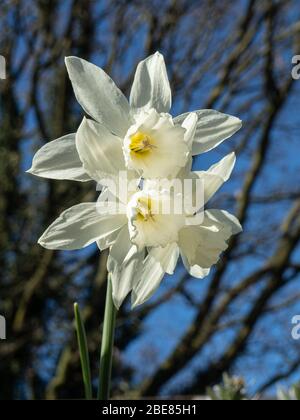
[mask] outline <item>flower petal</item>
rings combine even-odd
[[[216,221],[219,225],[227,226],[226,227],[231,229],[231,234],[234,235],[239,233],[243,230],[241,225],[239,221],[235,216],[224,210],[214,209],[210,209],[205,212],[205,213],[208,218],[212,221]]]
[[[47,229],[41,237],[38,242],[42,246],[48,249],[71,250],[80,249],[87,246],[96,241],[103,238],[121,228],[126,222],[126,217],[122,215],[109,215],[106,207],[101,208],[97,203],[81,203],[70,208],[63,212]]]
[[[119,176],[119,171],[126,171],[121,139],[112,134],[103,126],[89,119],[84,118],[76,134],[76,145],[78,152],[80,158],[87,173],[95,180],[99,182],[105,179]]]
[[[198,122],[193,144],[192,153],[195,155],[207,152],[216,147],[225,140],[230,137],[240,129],[242,125],[241,119],[213,110],[205,109],[203,110],[194,111],[198,114]],[[174,118],[174,123],[181,125],[189,113],[186,113]]]
[[[137,67],[130,95],[130,104],[132,108],[137,109],[143,108],[146,109],[154,108],[158,112],[169,112],[171,105],[171,91],[168,78],[165,64],[163,56],[158,52],[157,52],[146,59],[140,62]]]
[[[201,279],[202,278],[202,274],[201,270],[208,269],[218,261],[220,255],[227,247],[224,237],[220,234],[204,227],[198,226],[194,227],[187,227],[182,229],[180,233],[179,245],[183,261],[189,272],[191,273],[190,267],[194,267],[194,271],[196,265]]]
[[[184,135],[184,140],[188,146],[189,150],[191,150],[197,128],[198,118],[197,114],[194,112],[190,112],[184,120],[181,126],[186,129],[186,131]]]
[[[43,147],[38,150],[33,159],[32,166],[27,172],[37,176],[46,178],[64,180],[89,181],[91,179],[84,169],[76,148],[75,141],[75,134],[73,133],[60,138],[45,144]]]
[[[223,179],[223,182],[225,182],[229,179],[236,162],[236,156],[234,152],[231,153],[227,155],[217,163],[211,166],[208,170],[209,173],[218,175],[219,176]]]
[[[112,279],[113,299],[115,305],[119,310],[119,308],[128,294],[132,289],[135,283],[137,276],[141,269],[142,262],[144,258],[144,251],[138,252],[136,247],[130,241],[128,229],[129,228],[125,227],[119,232],[117,239],[111,248],[108,260],[107,267]]]
[[[182,251],[181,254],[182,261],[185,267],[189,274],[193,277],[202,279],[208,276],[210,272],[210,268],[203,268],[197,265],[195,265],[191,266],[188,260],[188,259]]]
[[[66,57],[65,62],[69,75],[77,100],[87,114],[98,122],[103,124],[112,132],[121,137],[125,135],[129,125],[129,116],[130,108],[127,99],[117,87],[111,78],[100,68],[95,65],[77,57]]]
[[[138,282],[134,285],[132,295],[132,308],[142,304],[154,294],[156,290],[159,286],[167,270],[171,272],[174,270],[175,255],[176,251],[175,247],[178,247],[174,244],[170,244],[163,248],[156,250],[153,248],[144,261],[143,265],[143,269],[140,277]]]
[[[114,244],[118,237],[119,233],[119,229],[116,230],[111,232],[96,241],[98,247],[100,251],[102,251],[108,248]]]
[[[196,277],[203,278],[208,274],[210,267],[217,262],[221,253],[228,248],[227,242],[231,235],[241,232],[241,226],[234,216],[224,211],[218,210],[209,210],[204,212],[204,220],[202,224],[197,226],[185,226],[179,233],[179,246],[183,261],[190,274]]]
[[[193,172],[199,179],[203,180],[204,185],[204,204],[208,202],[209,200],[218,190],[229,178],[235,165],[236,159],[235,153],[230,153],[222,159],[216,164],[212,165],[207,171],[197,171]]]
[[[177,244],[176,243],[172,243],[167,246],[168,248],[167,250],[161,247],[154,247],[150,249],[149,248],[149,253],[156,261],[160,261],[161,264],[163,268],[166,273],[171,275],[174,274],[175,269],[178,261],[179,255],[179,249]],[[165,251],[167,251],[168,258],[165,258]]]

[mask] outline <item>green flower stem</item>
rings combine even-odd
[[[112,357],[114,340],[115,324],[117,310],[113,302],[112,295],[112,286],[110,276],[108,276],[105,309],[102,338],[100,361],[99,383],[98,396],[98,400],[108,400],[110,395],[110,385],[112,365]]]
[[[77,336],[78,343],[80,355],[83,379],[86,399],[91,400],[92,398],[92,388],[91,377],[90,364],[88,350],[86,334],[83,322],[80,313],[79,308],[77,303],[75,303],[74,306],[75,321]]]

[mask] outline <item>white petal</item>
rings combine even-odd
[[[223,179],[223,182],[225,182],[229,179],[236,162],[236,156],[234,152],[231,153],[227,155],[217,163],[211,166],[208,171],[210,173],[215,174],[219,176]]]
[[[208,276],[210,272],[210,268],[203,268],[197,265],[195,265],[191,266],[187,258],[184,254],[185,253],[181,252],[181,257],[184,265],[186,269],[192,277],[199,278],[201,279],[206,277]]]
[[[119,233],[119,229],[116,230],[111,232],[96,241],[98,248],[102,251],[108,248],[114,244],[118,237]]]
[[[174,259],[175,253],[174,244],[172,244],[153,252],[151,251],[145,259],[143,265],[143,269],[139,281],[134,285],[132,295],[132,307],[135,307],[143,303],[153,295],[160,284],[165,274],[166,270],[172,271],[174,268]]]
[[[204,185],[204,204],[208,202],[208,201],[229,178],[235,165],[236,159],[235,153],[230,153],[221,160],[216,164],[212,165],[207,171],[196,171],[192,173],[199,177],[198,178],[203,180]]]
[[[222,234],[224,232],[217,229],[212,229],[206,226],[199,226],[189,226],[182,229],[179,235],[179,246],[182,255],[186,257],[188,264],[192,267],[196,265],[202,268],[207,269],[217,262],[222,251],[224,251],[227,247],[226,239],[230,236],[228,230],[226,235]]]
[[[107,267],[112,279],[113,299],[115,305],[118,309],[134,285],[141,267],[144,256],[144,251],[138,252],[136,246],[132,245],[129,238],[128,228],[124,227],[120,232],[115,242],[111,248],[108,260]]]
[[[98,240],[103,238],[121,228],[127,220],[121,215],[109,215],[106,210],[102,210],[96,203],[83,203],[73,206],[65,211],[50,225],[41,237],[38,242],[42,246],[48,249],[71,250],[83,248]]]
[[[219,210],[209,210],[204,212],[204,220],[202,224],[197,226],[188,226],[183,228],[179,233],[179,245],[184,264],[192,275],[201,278],[208,274],[208,269],[217,262],[221,254],[228,246],[227,242],[231,235],[235,234],[241,231],[241,226],[235,217],[226,212]]]
[[[81,160],[86,171],[92,178],[98,182],[114,177],[118,177],[120,171],[126,171],[125,164],[122,148],[122,144],[121,139],[112,134],[103,126],[89,119],[84,118],[76,134],[76,146]]]
[[[231,234],[235,235],[243,231],[241,224],[235,216],[224,210],[214,209],[210,209],[205,212],[205,213],[208,218],[212,221],[215,221],[221,225],[225,226],[231,229]]]
[[[53,179],[65,180],[88,181],[91,179],[84,169],[76,148],[75,141],[75,134],[70,134],[50,142],[46,144],[38,150],[33,159],[32,166],[27,172],[41,177]]]
[[[198,116],[198,120],[197,127],[194,139],[192,152],[194,156],[211,150],[230,137],[240,129],[242,125],[241,120],[235,117],[215,111],[215,110],[206,109],[195,111]],[[174,123],[181,125],[189,113],[184,114],[180,115],[174,119]]]
[[[126,206],[122,206],[118,198],[114,195],[111,192],[107,187],[103,187],[103,188],[97,200],[97,209],[99,205],[99,210],[103,212],[106,206],[108,214],[113,214],[121,216],[120,220],[125,221],[124,215],[126,214]],[[97,240],[97,245],[101,251],[108,248],[108,247],[112,246],[117,239],[120,232],[118,228],[118,230],[112,232],[107,234],[107,235],[102,237]],[[111,206],[110,208],[107,206]],[[128,223],[123,223],[126,224]]]
[[[177,243],[172,243],[174,244],[169,244],[166,249],[165,249],[161,247],[154,247],[150,249],[149,248],[149,253],[156,261],[160,261],[162,267],[166,273],[171,275],[174,274],[175,269],[178,261],[179,255],[179,249]],[[165,253],[167,250],[167,258],[165,258]]]
[[[187,165],[177,176],[185,186],[185,201],[184,199],[186,215],[191,215],[204,208],[203,207],[217,191],[222,186],[224,182],[228,180],[232,171],[233,170],[236,158],[234,153],[231,153],[206,171],[190,171],[190,165]],[[198,220],[195,224],[199,224]]]
[[[192,112],[187,115],[181,126],[186,129],[185,136],[184,134],[184,139],[186,143],[188,146],[189,150],[191,150],[197,128],[198,118],[197,114],[193,112]]]
[[[103,124],[112,132],[121,137],[124,136],[129,126],[129,116],[130,108],[127,100],[121,91],[117,87],[111,78],[100,68],[82,59],[75,57],[67,57],[65,60],[70,79],[72,83],[76,98],[86,113],[98,122]]]
[[[138,64],[133,83],[130,95],[130,104],[132,108],[137,109],[143,108],[146,109],[154,108],[158,112],[169,112],[171,105],[171,91],[168,78],[165,64],[163,56],[158,52],[157,52]]]

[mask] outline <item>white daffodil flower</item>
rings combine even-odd
[[[143,303],[152,296],[166,273],[173,274],[180,254],[187,271],[194,277],[203,278],[209,274],[210,269],[219,259],[221,254],[228,246],[227,242],[230,237],[242,231],[241,225],[235,216],[223,210],[212,209],[204,211],[200,218],[198,214],[192,214],[188,211],[180,214],[164,213],[159,210],[164,207],[166,199],[164,191],[147,191],[147,186],[143,191],[134,195],[129,205],[129,230],[132,242],[136,244],[140,249],[142,245],[147,246],[147,256],[143,263],[143,268],[132,288],[132,306],[134,307]],[[215,193],[230,176],[235,163],[235,156],[232,152],[207,171],[192,172],[188,176],[193,179],[199,179],[203,181],[203,200],[202,205],[206,204]],[[156,205],[159,199],[161,204]],[[156,211],[152,212],[153,205]],[[200,207],[197,211],[203,211]],[[153,183],[150,183],[152,189]]]
[[[131,290],[133,306],[141,304],[153,294],[160,283],[165,273],[173,274],[180,254],[190,274],[201,278],[207,275],[211,266],[217,262],[221,252],[225,250],[230,236],[241,231],[240,225],[236,218],[225,211],[211,210],[204,212],[203,221],[199,223],[197,216],[189,212],[173,213],[174,198],[170,192],[154,188],[153,181],[149,190],[147,183],[143,189],[129,192],[127,202],[123,203],[101,199],[107,192],[102,192],[97,203],[82,203],[67,210],[47,229],[38,241],[42,246],[49,249],[71,250],[85,247],[96,241],[100,250],[109,248],[108,269],[112,277],[114,303],[118,308]],[[212,196],[230,176],[235,162],[235,157],[233,152],[207,171],[190,173],[190,177],[202,179],[204,183],[204,205]]]
[[[81,203],[65,211],[43,234],[39,241],[44,248],[67,250],[79,249],[96,242],[101,250],[109,247],[108,270],[111,274],[114,303],[118,308],[131,290],[133,306],[142,303],[154,293],[165,273],[173,273],[180,254],[191,275],[201,278],[208,274],[210,266],[218,260],[220,254],[227,246],[226,242],[231,235],[240,231],[240,226],[234,217],[223,211],[213,210],[205,212],[201,224],[192,212],[187,211],[183,214],[153,212],[153,208],[174,199],[164,191],[152,187],[159,178],[202,179],[204,183],[204,205],[229,177],[234,164],[234,155],[230,155],[205,172],[190,172],[192,155],[207,152],[235,133],[241,126],[240,119],[212,110],[202,110],[180,115],[173,119],[169,113],[171,105],[171,93],[163,57],[158,52],[139,63],[131,90],[129,102],[105,72],[93,64],[75,57],[67,57],[66,64],[77,100],[89,117],[84,117],[78,131],[46,144],[35,155],[29,172],[40,177],[81,181],[93,180],[106,187],[97,203]],[[121,174],[125,174],[129,181],[142,177],[144,181],[144,188],[138,188],[138,182],[134,182],[134,188],[113,190],[111,184],[117,184]],[[123,212],[112,211],[117,201],[124,208]],[[113,194],[109,198],[103,199],[108,190]]]
[[[84,181],[106,177],[116,169],[121,170],[125,167],[134,170],[141,176],[148,178],[174,177],[180,169],[185,166],[190,156],[209,151],[234,134],[241,126],[241,122],[238,118],[211,110],[201,110],[181,115],[173,119],[169,113],[171,105],[171,92],[163,56],[158,52],[138,64],[130,95],[129,102],[107,74],[100,68],[82,59],[75,57],[66,57],[66,64],[76,97],[85,112],[91,119],[84,118],[78,132],[48,143],[40,149],[34,158],[30,172],[41,177]]]

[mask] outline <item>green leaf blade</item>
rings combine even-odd
[[[85,392],[85,396],[87,400],[92,400],[92,389],[91,376],[90,363],[88,349],[86,334],[85,329],[80,312],[79,307],[77,303],[75,303],[74,306],[75,324],[77,336],[78,345],[79,349],[81,364],[83,379]]]

